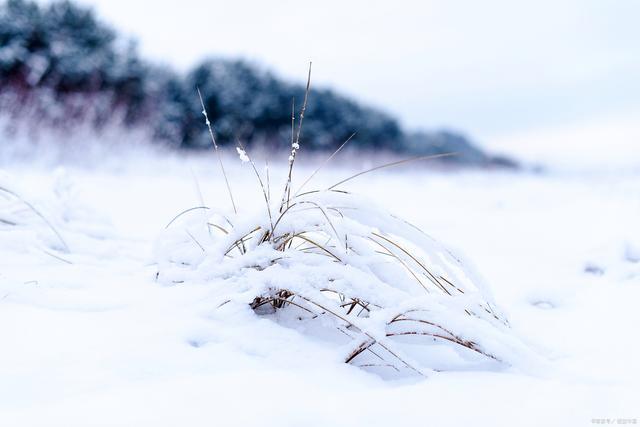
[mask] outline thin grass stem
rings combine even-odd
[[[219,148],[215,139],[210,120],[209,120],[207,111],[199,88],[197,90],[201,105],[202,109],[202,113],[205,118],[205,124],[207,125],[208,131],[216,153],[219,163],[226,185],[233,209],[233,210],[237,215],[237,210],[230,184],[225,170]]]

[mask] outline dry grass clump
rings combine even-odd
[[[229,296],[222,305],[232,301],[249,304],[257,314],[273,316],[286,324],[304,323],[346,339],[344,361],[365,368],[385,368],[394,372],[409,371],[421,374],[432,368],[415,347],[424,349],[434,344],[448,346],[465,357],[478,357],[493,362],[506,361],[511,351],[520,346],[510,335],[507,321],[497,310],[488,291],[477,277],[452,253],[420,230],[374,204],[342,188],[345,183],[368,172],[424,158],[415,158],[383,165],[351,176],[329,187],[304,191],[305,187],[327,162],[314,171],[296,191],[292,190],[293,173],[309,91],[310,73],[306,93],[295,131],[293,125],[287,176],[281,198],[272,201],[269,173],[263,178],[249,155],[240,143],[237,149],[242,161],[249,163],[260,186],[265,209],[255,213],[243,213],[233,202],[234,214],[227,216],[217,214],[207,218],[201,229],[176,233],[164,247],[169,253],[160,264],[160,274],[165,274],[177,283],[182,282],[176,271],[201,271],[201,277],[221,279],[229,283]],[[209,208],[200,206],[181,213],[167,227],[186,213]],[[215,138],[203,106],[203,112],[216,150]],[[178,245],[196,256],[179,256]],[[238,295],[232,287],[240,285],[243,289]],[[232,200],[231,187],[227,181],[227,187]],[[346,141],[328,160],[343,148]]]

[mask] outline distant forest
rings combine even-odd
[[[53,2],[45,6],[26,0],[10,0],[0,4],[0,113],[17,116],[30,115],[37,118],[39,122],[57,126],[71,126],[75,123],[90,123],[97,128],[117,120],[126,127],[147,126],[155,139],[180,148],[202,148],[210,145],[195,88],[200,89],[219,142],[223,145],[239,139],[248,144],[285,148],[290,136],[292,98],[299,105],[304,97],[304,86],[284,81],[262,68],[241,60],[207,59],[184,75],[140,58],[134,42],[119,37],[113,29],[98,20],[92,10],[66,1]],[[353,133],[357,132],[350,146],[359,148],[392,151],[408,154],[434,154],[454,151],[460,153],[449,160],[461,163],[509,165],[509,160],[489,156],[474,146],[463,136],[452,132],[412,133],[403,130],[396,119],[384,112],[362,105],[328,89],[311,89],[302,139],[307,149],[335,149]]]

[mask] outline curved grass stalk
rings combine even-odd
[[[342,263],[342,260],[330,251],[324,246],[320,244],[305,236],[304,237],[304,232],[300,232],[302,233],[297,233],[290,236],[286,238],[284,242],[279,246],[279,250],[284,250],[287,243],[291,242],[295,238],[299,238],[313,245],[321,250],[326,253],[337,261]]]
[[[385,254],[390,256],[402,264],[405,268],[426,291],[430,293],[428,288],[419,278],[415,273],[404,261],[389,249],[381,243],[370,237],[369,238],[370,240],[381,247],[388,252]]]
[[[318,303],[302,295],[297,294],[300,298],[310,303],[331,314],[357,330],[369,338],[373,340],[382,348],[394,357],[399,361],[406,367],[422,376],[426,376],[424,373],[407,362],[386,345],[378,340],[366,331],[361,329],[343,316],[340,315]]]
[[[227,230],[217,224],[213,223],[207,222],[207,225],[211,227],[213,227],[221,231],[225,234],[228,235],[229,233]]]
[[[189,208],[181,212],[174,217],[165,227],[165,229],[167,229],[178,219],[184,215],[192,211],[197,210],[210,210],[210,208],[206,206],[199,206],[195,207]]]
[[[234,248],[238,248],[243,255],[246,251],[246,248],[244,248],[244,242],[250,240],[248,237],[255,232],[263,228],[259,226],[258,226],[240,238],[235,241],[225,252],[224,255],[228,255]]]
[[[327,221],[335,235],[338,242],[340,241],[340,237],[333,223],[323,208],[318,204],[314,202],[310,201],[302,201],[296,203],[301,204],[310,204],[314,206],[314,208],[315,208],[319,209]]]
[[[437,279],[425,265],[408,251],[393,241],[375,232],[372,232],[372,236],[373,235],[382,239],[386,241],[402,251],[420,266],[428,275],[427,277],[437,286],[450,296],[451,294]]]
[[[388,333],[387,332],[386,337],[414,335],[419,336],[429,336],[440,339],[455,343],[461,346],[469,349],[489,358],[493,359],[497,361],[501,361],[499,358],[476,347],[474,343],[470,342],[462,341],[457,340],[459,339],[448,337],[443,335],[425,332],[411,331],[404,331],[406,332]]]
[[[29,202],[13,191],[3,187],[0,187],[0,191],[1,191],[14,197],[26,206],[42,220],[56,236],[62,245],[65,251],[68,252],[70,251],[68,246],[58,231],[45,216],[41,213]]]
[[[422,160],[426,160],[451,156],[458,154],[459,153],[454,152],[450,153],[447,153],[432,155],[419,156],[401,160],[384,164],[362,171],[344,179],[333,185],[328,188],[328,190],[331,190],[338,186],[358,177],[368,173],[376,171],[382,169],[396,166],[416,161]]]

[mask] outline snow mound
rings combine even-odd
[[[345,191],[331,189],[300,193],[275,205],[265,190],[265,202],[252,210],[224,215],[205,206],[189,209],[172,220],[160,237],[155,248],[159,281],[168,285],[210,285],[219,289],[217,307],[227,310],[252,308],[256,317],[265,317],[333,346],[343,361],[390,378],[408,375],[426,375],[433,370],[497,369],[507,366],[524,367],[532,353],[513,333],[506,318],[497,307],[488,288],[469,265],[431,237],[372,202]]]

